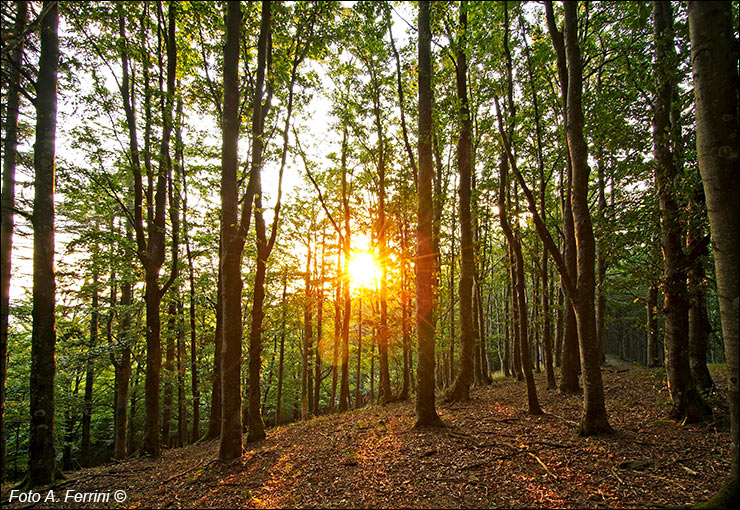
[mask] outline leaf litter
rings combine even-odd
[[[683,425],[667,420],[669,395],[660,371],[634,366],[628,368],[605,366],[602,371],[610,423],[618,431],[614,435],[592,438],[577,437],[582,401],[580,396],[569,396],[546,390],[544,374],[535,374],[544,416],[530,416],[526,411],[526,386],[509,379],[473,389],[471,401],[438,405],[438,411],[448,427],[414,429],[414,401],[397,402],[317,418],[268,430],[267,440],[245,446],[244,456],[231,462],[217,462],[218,440],[165,451],[159,460],[137,458],[78,471],[59,484],[36,490],[45,495],[50,487],[57,494],[56,503],[7,504],[8,492],[3,493],[4,508],[47,508],[80,507],[79,503],[60,502],[66,490],[82,492],[126,490],[126,502],[87,503],[86,508],[389,508],[538,508],[633,508],[684,505],[708,499],[722,484],[730,469],[729,417],[723,390],[711,397],[715,413],[711,423]],[[713,373],[718,388],[726,388],[724,374]]]

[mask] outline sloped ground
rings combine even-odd
[[[85,470],[53,488],[57,503],[14,504],[10,507],[79,507],[80,502],[62,502],[67,491],[127,492],[126,502],[82,504],[88,507],[154,508],[181,507],[313,508],[318,507],[404,507],[485,508],[508,507],[648,507],[688,504],[709,498],[729,472],[729,425],[724,394],[714,395],[715,421],[699,426],[684,426],[665,420],[669,395],[657,372],[638,367],[612,366],[603,370],[610,424],[618,431],[614,436],[586,439],[575,436],[581,409],[581,396],[563,396],[545,389],[544,373],[537,376],[539,395],[546,414],[537,418],[527,415],[525,383],[499,379],[490,386],[475,389],[470,402],[439,405],[439,409],[448,429],[413,430],[414,408],[412,400],[325,417],[268,431],[267,440],[247,447],[244,456],[231,464],[214,461],[219,447],[216,441],[166,452],[161,460],[136,459]],[[719,388],[725,388],[725,378],[714,373]]]

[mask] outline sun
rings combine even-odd
[[[349,268],[351,281],[355,287],[374,288],[381,277],[381,269],[378,263],[375,259],[372,254],[366,251],[354,253],[350,261]]]

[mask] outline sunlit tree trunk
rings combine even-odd
[[[59,57],[58,23],[59,19],[57,2],[44,2],[45,15],[41,21],[41,46],[36,87],[36,138],[34,149],[35,192],[33,210],[33,287],[30,392],[30,432],[28,452],[28,474],[27,487],[33,487],[52,482],[56,474],[55,422],[54,417],[55,409],[54,386],[56,368],[55,349],[56,345],[55,312],[56,283],[54,261],[55,231],[55,207],[54,203],[57,103],[57,72]]]
[[[15,203],[15,174],[18,138],[17,132],[18,126],[21,80],[20,70],[23,66],[24,38],[20,38],[15,47],[8,57],[10,61],[8,71],[6,115],[4,131],[2,190],[1,202],[0,253],[0,417],[0,484],[6,481],[6,459],[7,453],[5,432],[6,388],[8,348],[9,302],[11,271],[11,261]],[[16,18],[13,31],[17,38],[25,28],[27,20],[27,1],[17,1],[16,6]]]
[[[432,111],[430,6],[428,1],[421,1],[419,7],[419,40],[418,44],[419,80],[419,165],[418,186],[416,284],[417,304],[416,315],[418,360],[417,373],[416,426],[442,426],[443,424],[436,411],[435,405],[434,342],[434,326],[433,322],[435,302],[434,278],[436,259],[432,242],[433,230],[433,212],[432,185],[433,175],[432,146]]]

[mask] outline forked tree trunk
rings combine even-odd
[[[613,432],[608,422],[604,399],[604,394],[600,363],[601,358],[596,336],[596,321],[594,305],[595,281],[594,269],[595,261],[595,245],[588,201],[588,186],[589,172],[587,148],[583,133],[583,116],[581,97],[583,89],[582,64],[578,35],[577,4],[565,2],[564,6],[565,12],[565,27],[564,34],[568,73],[567,122],[568,146],[571,156],[573,179],[571,194],[577,251],[577,293],[574,300],[577,323],[584,391],[584,407],[580,433],[587,436]]]
[[[573,221],[572,200],[570,191],[572,187],[572,160],[567,133],[568,120],[567,116],[569,77],[563,33],[557,29],[551,0],[545,3],[548,27],[556,54],[558,74],[561,92],[565,132],[566,186],[562,188],[563,238],[563,257],[567,268],[568,276],[572,281],[576,280],[577,269],[575,227]],[[559,389],[563,394],[575,394],[580,392],[578,379],[579,365],[578,330],[572,300],[566,287],[562,285],[561,289],[564,295],[564,304],[562,324],[563,328],[560,356],[561,378]]]

